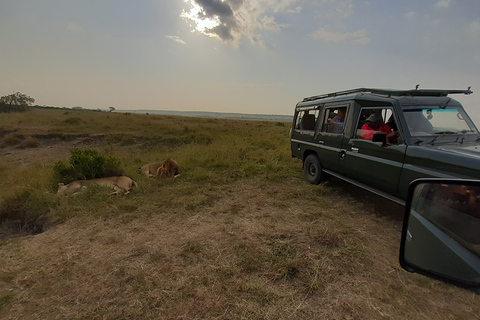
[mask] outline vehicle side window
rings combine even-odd
[[[322,132],[335,133],[339,134],[343,133],[345,119],[347,107],[340,107],[338,108],[325,108],[324,121],[322,125]]]
[[[296,120],[295,128],[301,130],[314,131],[316,127],[316,122],[318,118],[319,112],[319,111],[315,109],[311,109],[309,110],[305,110],[299,111]]]
[[[357,122],[356,133],[355,137],[367,140],[372,140],[375,133],[378,132],[383,132],[387,134],[387,142],[394,144],[398,144],[400,136],[399,135],[398,130],[393,112],[391,108],[362,108],[359,118]]]
[[[478,255],[480,256],[480,248],[478,245],[480,242],[480,235],[478,232],[478,226],[480,226],[480,213],[478,210],[480,207],[480,202],[479,198],[480,192],[480,187],[476,186],[469,186],[454,184],[420,184],[416,191],[416,201],[412,203],[412,209],[420,213],[436,226],[451,236]]]

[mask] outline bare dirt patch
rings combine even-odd
[[[70,150],[74,148],[94,148],[98,146],[101,138],[84,136],[71,137],[64,139],[57,137],[43,137],[39,139],[38,138],[39,144],[36,148],[20,148],[17,146],[9,146],[0,149],[0,156],[3,161],[25,165],[29,165],[34,162],[44,163],[48,163],[53,161],[57,161],[61,159],[67,159],[70,155]]]

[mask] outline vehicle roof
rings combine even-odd
[[[313,96],[305,98],[297,104],[297,107],[308,106],[315,104],[330,102],[337,102],[349,100],[355,100],[386,101],[391,101],[392,99],[408,101],[424,101],[425,98],[438,98],[445,97],[450,94],[463,94],[467,95],[473,93],[469,88],[466,90],[453,90],[431,89],[419,89],[405,90],[387,89],[365,88],[361,88]],[[412,98],[418,98],[416,99],[410,99]]]

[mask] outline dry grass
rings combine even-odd
[[[42,234],[0,239],[0,318],[7,319],[476,319],[480,313],[479,298],[470,292],[404,271],[398,262],[401,221],[401,208],[334,180],[324,186],[310,186],[303,180],[300,163],[289,157],[288,127],[273,123],[97,113],[61,111],[53,123],[39,118],[37,131],[45,135],[70,117],[68,126],[78,122],[89,125],[90,117],[103,124],[98,128],[83,129],[79,124],[77,136],[68,143],[60,139],[40,140],[43,144],[33,149],[20,149],[13,146],[0,149],[0,204],[26,189],[48,208],[51,227]],[[124,160],[126,173],[141,185],[127,197],[108,196],[109,191],[99,188],[78,197],[56,197],[49,181],[53,162],[67,159],[69,147],[81,145],[93,148]],[[180,163],[182,176],[177,180],[150,181],[136,173],[137,166],[170,156]],[[28,121],[15,115],[17,124],[16,131],[26,136],[35,136],[30,127],[19,125]],[[12,131],[8,121],[0,120],[0,130]],[[124,117],[131,126],[122,133],[111,128],[125,126]]]

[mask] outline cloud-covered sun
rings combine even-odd
[[[208,36],[215,37],[216,35],[208,31],[220,25],[220,21],[217,16],[209,17],[204,9],[200,6],[193,0],[184,0],[190,7],[189,11],[183,10],[180,16],[185,19],[193,22],[194,24],[193,26],[195,30]]]

